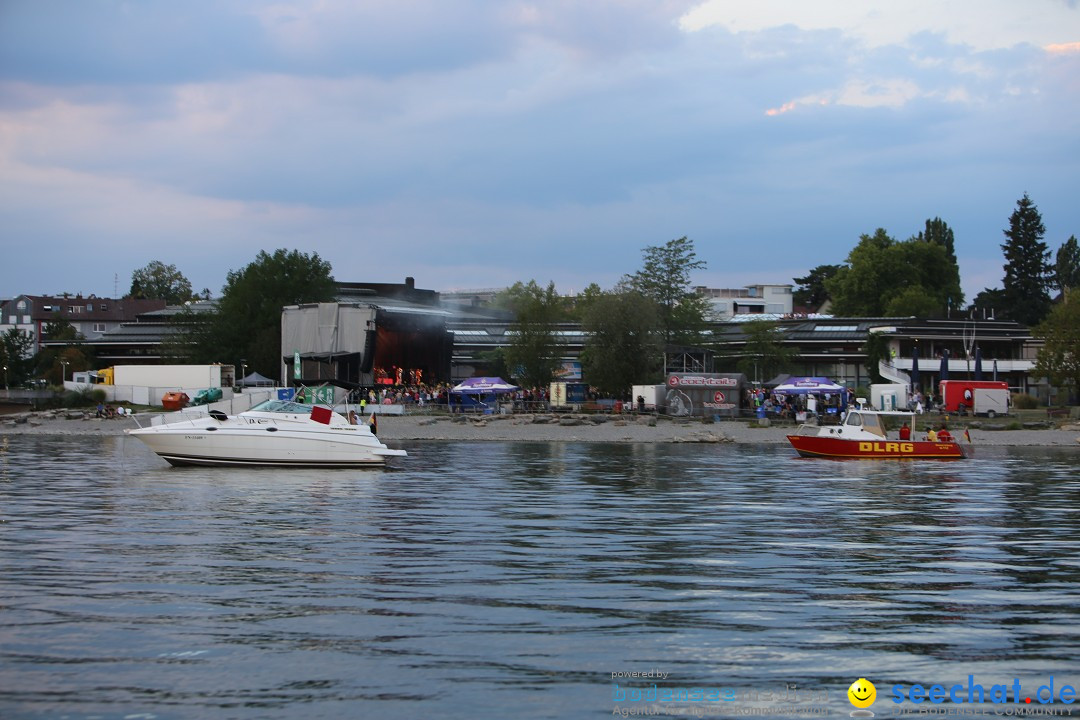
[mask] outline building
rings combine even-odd
[[[452,382],[490,373],[496,350],[508,347],[514,338],[514,319],[508,312],[483,306],[485,299],[496,291],[470,291],[445,302],[440,293],[416,288],[411,277],[403,283],[339,283],[336,303],[291,306],[283,309],[281,382],[291,383],[295,354],[300,353],[302,380],[336,379],[368,385],[420,382]],[[852,387],[864,387],[872,382],[867,363],[867,342],[873,334],[884,339],[888,356],[881,373],[902,383],[911,381],[915,350],[919,348],[919,384],[925,391],[936,388],[942,356],[948,353],[948,370],[953,380],[975,376],[975,356],[981,356],[984,378],[997,376],[1019,392],[1042,394],[1046,391],[1031,374],[1041,342],[1027,328],[1013,322],[977,319],[847,318],[791,315],[791,286],[755,285],[737,290],[712,290],[713,296],[734,313],[726,320],[714,322],[706,335],[706,347],[668,352],[667,365],[694,372],[732,371],[745,356],[744,322],[756,319],[772,319],[784,343],[797,358],[790,369],[793,375],[826,376]],[[101,365],[159,362],[187,313],[213,309],[213,300],[188,305],[146,310],[85,342],[94,348]],[[45,320],[74,316],[77,322],[95,322],[86,306],[124,303],[126,313],[151,301],[78,300],[83,310],[75,311],[75,299],[65,299],[65,307],[40,299],[30,313],[32,298],[23,296],[3,305],[17,312],[5,311],[5,320],[39,334]],[[566,322],[555,328],[562,342],[563,376],[571,380],[582,379],[580,356],[588,338],[578,323]],[[749,381],[765,383],[772,379],[748,371]],[[23,299],[29,320],[17,315],[19,299]]]
[[[716,320],[721,321],[729,320],[739,315],[783,316],[793,314],[793,286],[789,284],[785,285],[757,284],[735,289],[724,289],[699,287],[693,289],[709,300]]]
[[[796,358],[791,375],[824,376],[851,387],[865,387],[871,383],[866,346],[872,333],[884,338],[887,360],[877,370],[889,380],[910,385],[915,364],[914,349],[918,348],[918,385],[925,391],[934,390],[940,377],[941,361],[947,355],[947,371],[952,379],[974,378],[976,357],[980,355],[984,379],[992,379],[995,374],[1017,392],[1040,392],[1040,380],[1030,376],[1041,341],[1033,337],[1028,327],[1009,321],[989,321],[969,319],[924,320],[915,318],[845,318],[818,317],[781,319],[776,325],[784,345],[792,349]],[[719,324],[713,329],[720,344],[732,359],[741,359],[745,338],[737,322]],[[772,379],[751,374],[750,381],[763,383]]]
[[[32,351],[36,353],[46,346],[48,339],[45,335],[45,329],[49,324],[63,321],[68,323],[89,343],[96,342],[125,323],[135,321],[140,314],[165,308],[165,301],[129,298],[116,299],[77,295],[47,296],[21,295],[0,304],[0,333],[14,328],[33,339]]]

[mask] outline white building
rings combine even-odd
[[[737,315],[756,314],[781,316],[793,313],[793,286],[789,284],[783,285],[757,284],[735,289],[726,289],[699,287],[694,289],[710,300],[717,320],[728,320]]]

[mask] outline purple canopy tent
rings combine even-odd
[[[775,388],[774,392],[781,394],[828,394],[844,392],[845,388],[824,377],[791,377]]]
[[[449,391],[454,394],[480,394],[482,395],[503,393],[517,391],[519,387],[511,384],[497,377],[475,377],[466,379]]]
[[[827,407],[824,412],[829,413],[843,412],[849,402],[848,393],[846,388],[824,377],[791,377],[772,391],[779,395],[839,395],[839,406]]]
[[[486,414],[490,414],[498,395],[513,392],[520,388],[497,377],[475,377],[466,379],[450,390],[450,394],[456,397],[456,405],[463,411],[467,409],[481,410]],[[455,405],[451,403],[451,412]]]

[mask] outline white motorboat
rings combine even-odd
[[[191,416],[181,419],[124,431],[147,444],[154,452],[174,466],[259,466],[345,468],[382,465],[387,457],[402,457],[408,455],[404,450],[390,449],[377,438],[365,423],[354,424],[346,417],[328,407],[307,405],[284,400],[268,400],[232,417],[213,409],[208,415]]]

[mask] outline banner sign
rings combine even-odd
[[[668,414],[678,416],[704,416],[734,413],[738,409],[742,386],[745,382],[745,376],[741,374],[707,373],[670,373],[666,381],[667,391],[663,402]]]

